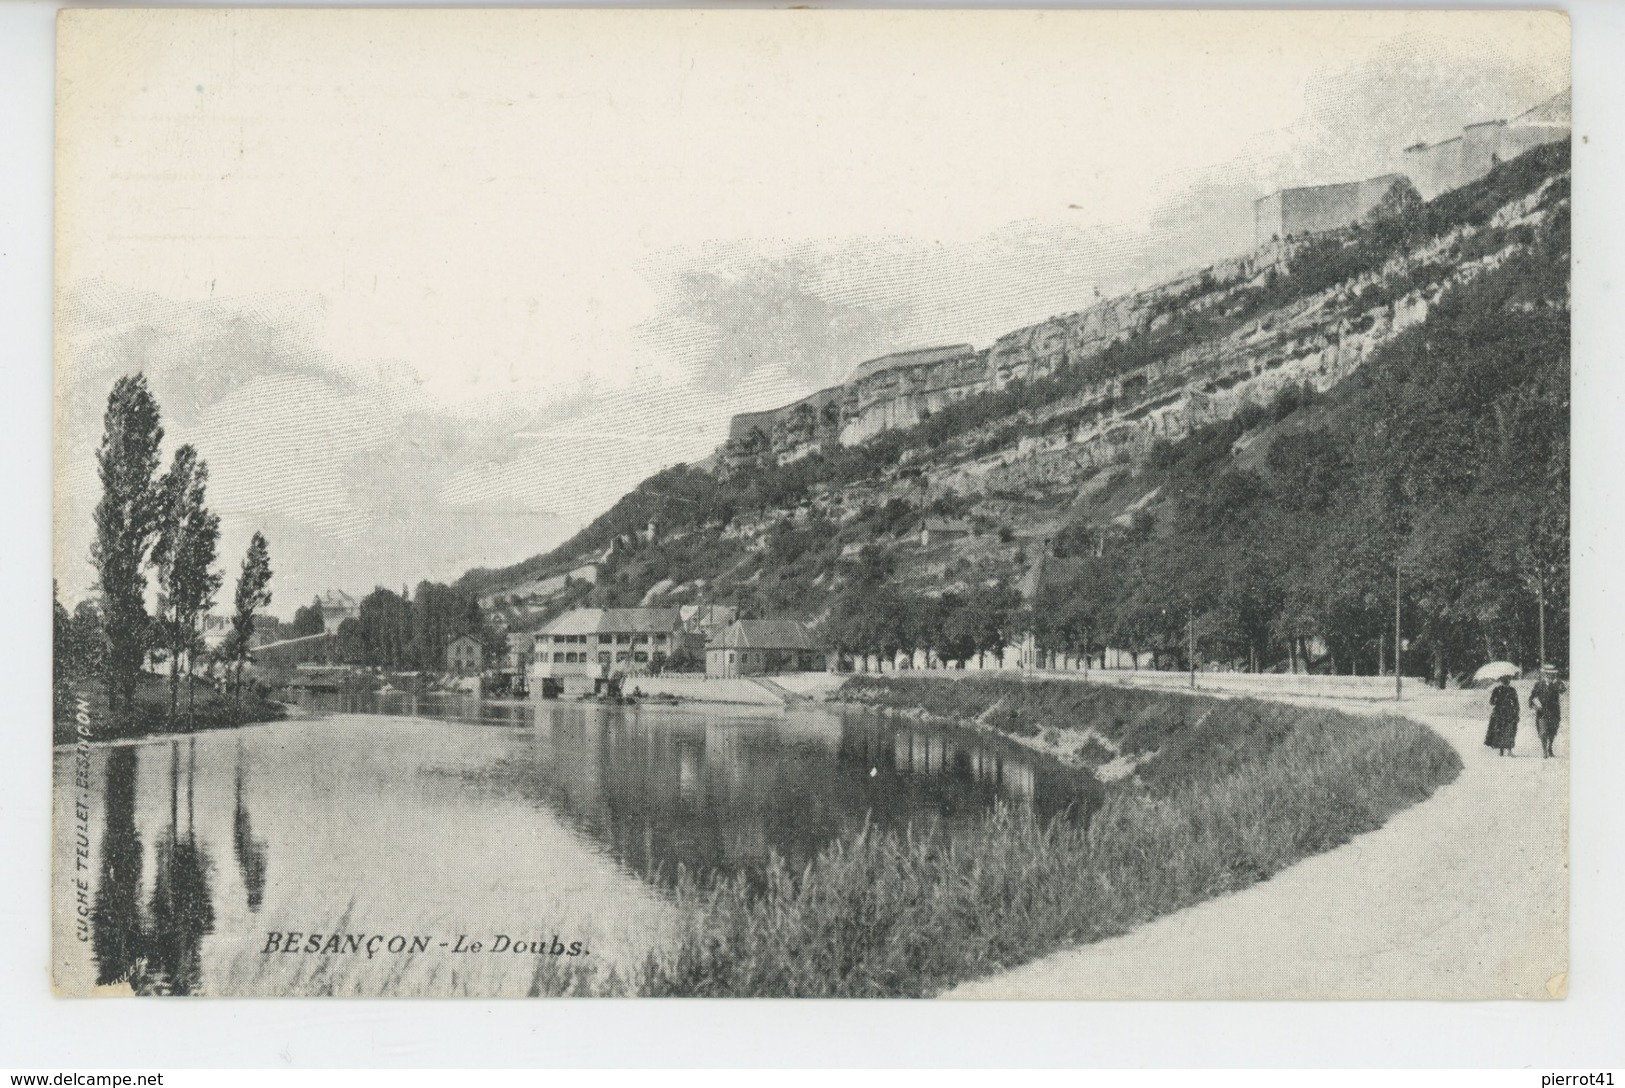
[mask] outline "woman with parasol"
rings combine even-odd
[[[1510,753],[1514,745],[1520,716],[1519,696],[1511,684],[1511,672],[1501,672],[1490,696],[1491,715],[1485,741],[1486,746],[1494,748],[1503,756]]]

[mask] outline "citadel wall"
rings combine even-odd
[[[1544,144],[1569,139],[1571,127],[1571,92],[1566,90],[1511,119],[1492,121],[1466,126],[1459,136],[1434,144],[1419,143],[1404,149],[1402,167],[1425,201],[1442,193],[1467,184],[1487,174],[1497,162],[1506,161]]]
[[[1395,185],[1404,182],[1403,174],[1387,174],[1361,181],[1281,190],[1255,202],[1255,220],[1256,240],[1260,245],[1305,234],[1321,233],[1346,228],[1360,221],[1382,202]]]
[[[1103,352],[1114,343],[1160,329],[1181,310],[1210,304],[1223,285],[1256,279],[1287,260],[1301,243],[1286,240],[1346,228],[1370,214],[1396,186],[1409,181],[1425,200],[1487,174],[1494,164],[1569,135],[1570,93],[1566,91],[1512,119],[1468,126],[1461,135],[1434,145],[1419,144],[1405,150],[1403,171],[1354,182],[1282,190],[1258,200],[1254,208],[1257,249],[1251,254],[1222,261],[1205,270],[1012,331],[980,351],[965,343],[896,353],[862,362],[845,382],[774,410],[736,415],[730,423],[729,439],[740,443],[759,430],[781,461],[801,457],[827,443],[856,444],[889,429],[911,427],[960,398],[1002,388],[1013,381],[1038,379]],[[1161,409],[1153,426],[1169,426],[1168,411]],[[1339,358],[1324,373],[1339,373],[1347,361]],[[1250,384],[1265,392],[1278,378]],[[1229,394],[1217,397],[1216,404],[1234,400]]]
[[[955,401],[982,392],[1000,389],[1014,381],[1044,378],[1064,366],[1103,352],[1110,345],[1157,329],[1173,318],[1171,300],[1198,299],[1209,291],[1255,278],[1288,257],[1289,247],[1272,244],[1255,253],[1222,261],[1207,268],[1144,290],[1101,301],[1091,307],[1014,330],[980,351],[966,344],[897,353],[861,363],[847,381],[776,409],[735,415],[729,425],[729,440],[742,443],[755,431],[764,435],[781,461],[793,459],[828,441],[853,446],[889,429],[910,427]]]

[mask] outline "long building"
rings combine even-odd
[[[634,608],[612,609],[584,608],[565,612],[534,634],[530,691],[549,697],[618,692],[624,678],[654,674],[679,651],[703,652],[703,638],[686,631],[678,608]]]

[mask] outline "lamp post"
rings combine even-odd
[[[1544,572],[1542,569],[1537,584],[1537,595],[1539,619],[1539,659],[1537,666],[1543,669],[1547,663],[1545,636],[1544,595]]]
[[[1395,701],[1401,700],[1402,694],[1401,657],[1402,640],[1401,635],[1401,564],[1396,556],[1394,612],[1394,629],[1395,633],[1394,648]]]
[[[1194,613],[1188,613],[1188,656],[1190,672],[1190,685],[1193,690],[1196,686],[1196,667],[1194,645]]]

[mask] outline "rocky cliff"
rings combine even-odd
[[[1405,205],[1393,219],[1273,245],[1182,277],[1013,331],[985,347],[953,345],[883,357],[860,365],[849,380],[780,409],[738,418],[723,451],[702,466],[675,466],[636,488],[565,546],[506,571],[481,572],[481,593],[501,593],[600,555],[611,556],[596,586],[583,589],[601,606],[752,600],[761,613],[817,619],[858,568],[885,570],[889,585],[927,597],[999,585],[1030,591],[1048,557],[1075,556],[1081,542],[1160,514],[1169,497],[1169,452],[1220,435],[1225,448],[1214,456],[1252,464],[1283,435],[1322,426],[1313,403],[1337,404],[1364,367],[1381,364],[1412,328],[1433,336],[1434,316],[1480,279],[1491,286],[1530,267],[1567,268],[1552,252],[1567,235],[1569,173],[1566,147],[1549,144],[1434,202]],[[916,530],[926,515],[957,518],[975,528],[967,537],[926,545]]]
[[[827,444],[855,445],[888,430],[911,427],[960,399],[1005,388],[1013,382],[1045,378],[1076,362],[1084,365],[1111,347],[1166,328],[1180,310],[1206,308],[1225,288],[1255,280],[1269,269],[1281,267],[1290,252],[1289,246],[1269,245],[1248,256],[1232,259],[1177,279],[1007,333],[983,350],[965,344],[896,353],[860,363],[846,382],[776,409],[737,415],[730,421],[729,440],[736,450],[753,456],[767,448],[784,461],[793,460]]]

